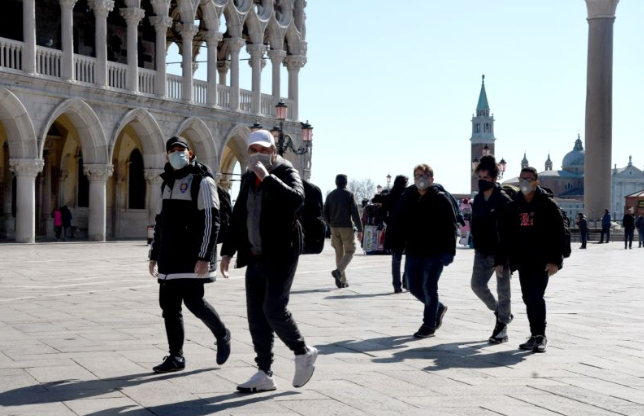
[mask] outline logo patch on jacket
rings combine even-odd
[[[188,189],[189,187],[189,183],[187,182],[183,182],[180,187],[180,191],[181,193],[185,193]]]

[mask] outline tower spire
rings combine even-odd
[[[490,108],[488,102],[485,86],[485,76],[483,73],[482,78],[482,83],[478,102],[476,112],[477,110],[477,116],[489,116]]]

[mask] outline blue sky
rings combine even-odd
[[[533,1],[501,0],[459,0],[455,1],[413,0],[403,2],[369,1],[308,0],[307,17],[308,64],[300,72],[300,118],[314,125],[313,181],[325,191],[333,188],[336,173],[346,173],[351,178],[372,180],[385,186],[386,174],[410,174],[415,164],[428,163],[434,167],[436,180],[455,193],[469,192],[471,118],[477,104],[482,74],[486,74],[486,88],[491,109],[495,117],[496,155],[508,161],[506,177],[517,176],[524,150],[531,164],[542,170],[549,152],[557,170],[566,152],[572,150],[578,132],[584,140],[587,43],[588,30],[586,5],[583,0],[547,0]],[[644,170],[644,138],[640,124],[644,91],[644,55],[642,45],[644,38],[644,0],[622,0],[617,9],[614,31],[613,150],[611,165],[625,166],[631,153],[635,165]],[[263,92],[270,93],[270,64],[263,71]],[[243,65],[241,88],[250,89],[250,69]],[[286,95],[287,74],[283,69],[283,95]]]

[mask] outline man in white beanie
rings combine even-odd
[[[248,153],[250,157],[248,169],[242,177],[240,191],[234,207],[228,235],[221,249],[222,258],[220,268],[223,275],[227,275],[232,256],[237,253],[236,268],[247,266],[245,278],[248,322],[259,371],[246,382],[236,387],[239,391],[248,393],[277,389],[271,368],[274,356],[273,351],[274,332],[295,355],[295,373],[292,386],[301,388],[311,379],[318,352],[316,348],[307,346],[291,314],[287,309],[291,288],[302,248],[302,231],[296,215],[304,204],[304,189],[299,173],[289,162],[278,155],[272,134],[266,130],[259,130],[250,134],[247,140]]]

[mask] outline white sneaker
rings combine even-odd
[[[314,347],[307,347],[307,353],[302,355],[295,355],[295,372],[293,382],[293,387],[303,387],[311,378],[315,369],[314,364],[318,355],[318,350]]]
[[[264,391],[269,391],[276,390],[277,386],[274,380],[273,376],[270,376],[261,370],[257,370],[259,371],[248,380],[248,381],[237,386],[237,390],[243,393],[252,393]]]

